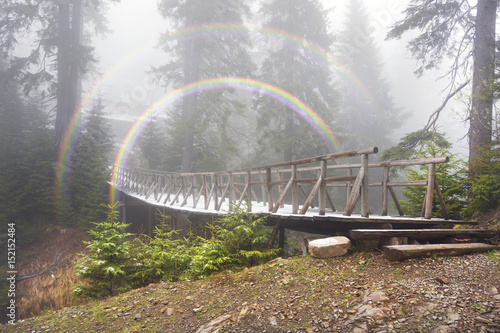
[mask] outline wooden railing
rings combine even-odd
[[[142,196],[147,200],[152,196],[156,202],[163,205],[190,208],[198,210],[211,210],[220,211],[224,203],[240,207],[244,201],[248,211],[252,211],[252,205],[258,203],[263,204],[265,212],[274,213],[285,207],[285,201],[291,205],[291,214],[305,214],[313,205],[314,198],[318,195],[318,215],[325,215],[328,206],[333,212],[337,212],[329,187],[345,187],[347,195],[343,216],[350,216],[359,201],[361,208],[361,217],[370,217],[369,190],[370,186],[382,186],[382,206],[381,215],[388,215],[389,193],[400,215],[404,214],[393,188],[399,186],[426,186],[427,190],[421,215],[427,219],[431,218],[434,189],[440,201],[445,219],[448,219],[446,207],[437,182],[435,171],[435,164],[448,162],[448,157],[400,161],[369,163],[369,155],[377,153],[378,147],[320,156],[288,162],[223,172],[187,173],[174,173],[116,167],[115,186],[122,190]],[[429,165],[428,179],[423,181],[389,181],[390,167],[412,166],[413,165]],[[369,183],[369,170],[373,168],[383,168],[383,179],[379,182]],[[336,164],[340,159],[357,157],[361,160],[359,164]]]

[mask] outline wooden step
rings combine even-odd
[[[482,243],[467,243],[465,244],[438,244],[416,245],[392,245],[383,247],[384,254],[387,256],[389,260],[398,261],[412,258],[429,257],[433,255],[446,256],[454,256],[480,252],[485,252],[498,249],[498,247],[494,245],[490,245]]]
[[[436,239],[448,237],[461,238],[466,238],[470,237],[477,238],[491,238],[497,235],[497,231],[485,229],[355,229],[348,231],[352,240],[361,240],[376,239],[384,237],[410,237],[414,239]]]

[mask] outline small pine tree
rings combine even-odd
[[[144,236],[143,240],[139,245],[140,249],[137,253],[137,259],[140,264],[137,267],[134,277],[136,285],[145,285],[162,280],[169,281],[175,281],[179,279],[188,268],[191,261],[191,257],[194,251],[193,249],[185,239],[175,238],[177,231],[168,229],[169,217],[159,210],[157,213],[161,221],[159,225],[155,227],[154,233],[154,237]]]
[[[95,228],[87,232],[95,239],[86,242],[88,254],[80,254],[81,259],[75,263],[76,272],[77,276],[85,280],[87,284],[80,284],[75,286],[73,290],[73,294],[80,297],[89,298],[95,298],[107,296],[115,294],[120,291],[126,290],[130,288],[130,281],[134,268],[135,259],[134,257],[133,244],[131,240],[132,234],[124,232],[128,225],[115,220],[118,215],[117,204],[112,205],[108,205],[108,216],[106,222],[94,223]]]

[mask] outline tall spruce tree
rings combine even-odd
[[[297,50],[292,48],[284,41],[280,42],[270,41],[268,46],[269,51],[260,68],[260,80],[277,86],[295,96],[315,111],[327,124],[331,125],[336,105],[335,94],[331,84],[331,74],[321,66],[313,56],[304,50]],[[307,122],[302,119],[290,108],[266,96],[259,96],[256,101],[263,142],[283,154],[283,159],[287,161],[297,158],[322,154],[327,152],[325,145]],[[287,32],[312,43],[328,52],[333,41],[332,35],[328,32],[327,14],[318,0],[276,0],[262,5],[261,12],[264,19],[264,25]]]
[[[242,23],[242,18],[249,13],[249,3],[235,0],[219,0],[215,1],[197,0],[163,0],[159,2],[159,11],[172,28],[171,32],[192,29],[201,31],[189,37],[166,42],[163,46],[171,60],[165,65],[155,69],[158,78],[166,87],[177,88],[204,79],[227,76],[239,76],[248,77],[252,72],[252,62],[247,52],[249,41],[248,37],[236,31],[211,29],[212,25],[227,23]],[[230,126],[229,121],[232,114],[241,112],[243,106],[234,97],[233,90],[215,90],[190,94],[183,98],[181,104],[176,106],[181,112],[173,111],[168,125],[179,130],[169,131],[169,135],[180,135],[176,138],[172,138],[171,142],[182,142],[181,151],[174,152],[172,156],[182,155],[181,169],[185,172],[202,169],[206,163],[220,164],[229,158],[235,147],[235,142],[228,133]],[[169,147],[178,150],[179,145]],[[218,165],[217,169],[224,168],[224,165]]]
[[[164,162],[166,156],[168,152],[165,148],[166,144],[166,140],[163,129],[161,128],[158,119],[151,119],[146,126],[139,137],[138,144],[142,158],[144,162],[144,168],[151,170],[163,170],[168,171]]]
[[[388,38],[399,38],[409,31],[417,30],[421,33],[410,40],[408,47],[419,64],[416,74],[421,75],[426,70],[434,69],[442,63],[443,59],[451,59],[451,64],[447,73],[446,77],[451,79],[448,94],[442,106],[435,111],[425,129],[431,128],[448,100],[461,90],[470,87],[469,83],[470,71],[472,60],[472,85],[471,102],[468,119],[470,123],[469,134],[469,160],[473,161],[480,156],[482,149],[488,149],[491,145],[492,127],[492,107],[494,99],[495,59],[496,47],[495,34],[498,0],[478,0],[476,4],[470,1],[444,0],[433,1],[427,0],[413,0],[405,11],[406,17],[395,25],[388,34]],[[481,170],[475,170],[471,162],[471,175],[479,174]]]
[[[53,131],[47,126],[48,122],[45,115],[36,104],[21,97],[20,86],[18,82],[7,74],[0,63],[0,171],[0,197],[5,199],[0,201],[0,225],[5,226],[10,222],[15,222],[19,238],[18,245],[29,243],[35,235],[36,229],[41,223],[53,217],[54,211],[52,187],[53,181],[53,162],[55,158],[55,153],[53,147]]]
[[[111,167],[110,157],[114,147],[112,131],[110,126],[104,117],[104,107],[100,98],[99,98],[89,111],[84,124],[83,129],[78,139],[73,158],[72,172],[70,178],[70,201],[74,218],[84,227],[90,227],[89,222],[99,220],[105,218],[106,214],[106,208],[102,205],[108,202],[108,194],[109,186],[107,183],[110,177]]]
[[[370,22],[370,18],[362,0],[351,0],[348,8],[346,24],[339,37],[339,56],[346,69],[358,79],[368,93],[367,95],[346,82],[341,82],[342,101],[339,113],[341,126],[347,130],[343,149],[350,150],[373,146],[385,149],[390,145],[390,135],[401,123],[400,110],[393,104],[388,85],[381,73],[382,63],[379,50],[373,39],[368,36],[368,26]]]
[[[11,58],[9,75],[13,75],[18,78],[26,94],[37,90],[44,101],[56,100],[56,117],[55,121],[56,145],[60,144],[71,119],[79,104],[82,73],[86,71],[94,60],[92,47],[84,44],[85,39],[82,33],[86,30],[93,30],[97,32],[105,30],[104,17],[107,1],[84,0],[25,1],[21,0],[10,0],[0,2],[0,53],[7,55]],[[34,41],[28,55],[21,55],[17,51],[20,43],[24,49],[28,43]],[[109,0],[114,3],[120,0]]]

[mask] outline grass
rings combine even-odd
[[[491,251],[487,252],[487,258],[492,261],[496,263],[499,263],[500,261],[500,252],[496,250]]]

